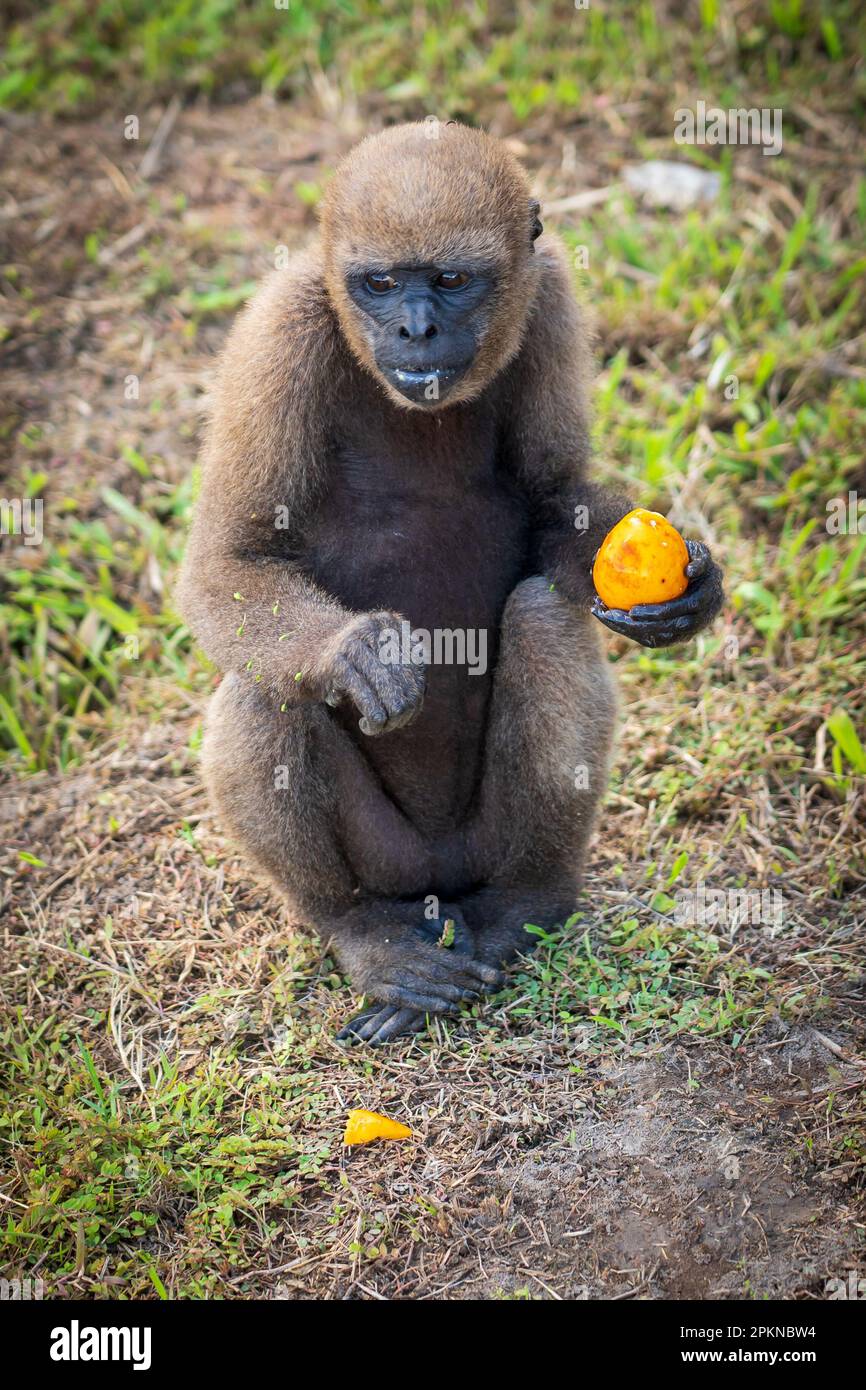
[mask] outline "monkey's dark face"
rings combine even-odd
[[[494,285],[494,276],[489,269],[449,264],[380,266],[347,274],[347,293],[359,313],[359,326],[378,370],[390,388],[413,405],[434,408],[447,400],[470,370],[489,326],[489,303]]]

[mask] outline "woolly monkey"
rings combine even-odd
[[[375,1002],[340,1035],[378,1042],[422,1027],[426,1013],[446,1013],[500,984],[502,964],[531,944],[526,922],[549,928],[572,913],[596,810],[605,787],[616,700],[595,619],[651,648],[688,639],[715,616],[722,602],[721,574],[702,544],[689,541],[688,589],[680,599],[623,613],[607,610],[594,595],[590,568],[600,541],[632,504],[588,483],[588,343],[562,247],[543,232],[525,174],[503,145],[476,129],[400,125],[365,140],[341,165],[325,196],[320,240],[267,280],[237,321],[223,353],[203,465],[202,486],[180,581],[180,605],[208,657],[225,673],[208,714],[202,758],[210,793],[226,828],[335,951],[356,987]]]

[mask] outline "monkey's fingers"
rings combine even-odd
[[[335,1039],[338,1043],[362,1041],[367,1039],[367,1027],[371,1022],[375,1023],[382,1017],[391,1015],[394,1011],[392,1006],[378,1007],[363,1011],[349,1020],[335,1035]]]
[[[721,607],[724,598],[721,572],[709,557],[706,547],[702,547],[704,558],[693,562],[701,567],[696,577],[691,578],[685,593],[678,597],[661,603],[637,605],[630,610],[630,618],[638,623],[657,622],[668,624],[681,617],[700,614],[701,619],[695,630],[714,617]],[[687,575],[692,568],[691,563],[686,570]]]
[[[702,612],[708,607],[711,596],[699,580],[696,585],[691,585],[680,597],[656,604],[635,605],[629,612],[630,618],[637,623],[656,622],[667,623],[678,617]]]
[[[364,644],[359,644],[351,653],[352,662],[374,691],[379,702],[387,713],[386,728],[390,730],[407,724],[419,710],[423,699],[425,676],[423,668],[414,667],[410,664],[386,664]]]
[[[422,975],[431,986],[438,987],[440,983],[461,987],[465,990],[477,992],[481,986],[495,986],[502,981],[502,973],[491,965],[454,950],[443,950],[427,945],[428,938],[421,928],[417,934],[423,938],[416,951],[409,951],[399,963],[404,971]]]
[[[431,1014],[453,1014],[458,1012],[462,996],[455,1000],[449,999],[439,992],[442,986],[434,985],[420,977],[411,977],[399,983],[384,984],[373,988],[372,993],[386,1003],[403,1008],[408,1008]],[[468,993],[464,998],[469,999]]]
[[[461,1004],[474,1004],[482,994],[491,992],[491,986],[474,984],[469,986],[432,980],[424,975],[415,975],[402,972],[370,990],[375,996],[387,1003],[406,1008],[412,1008],[432,1014],[457,1014]]]
[[[665,647],[688,640],[697,631],[694,616],[682,616],[669,623],[660,623],[656,621],[636,621],[628,611],[609,609],[600,612],[593,609],[593,614],[609,629],[645,647],[653,649]]]
[[[701,541],[687,540],[686,545],[690,559],[685,571],[686,575],[689,580],[697,579],[708,571],[713,565],[708,547]]]
[[[591,609],[594,616],[611,630],[645,647],[653,649],[666,647],[689,640],[711,620],[717,610],[715,601],[708,608],[702,604],[696,611],[669,614],[666,610],[679,600],[657,606],[663,611],[656,617],[637,617],[637,608],[630,611],[606,608],[598,599]]]
[[[363,732],[370,734],[381,732],[387,720],[387,713],[380,703],[375,692],[364,675],[346,658],[342,657],[338,661],[330,693],[336,695],[344,693],[350,698],[361,714],[360,726]]]
[[[393,1011],[390,1016],[381,1021],[375,1031],[371,1032],[368,1039],[371,1046],[378,1046],[399,1036],[416,1034],[424,1031],[427,1025],[427,1014],[409,1009],[399,1009]]]
[[[488,992],[502,987],[505,977],[503,971],[480,960],[463,956],[454,956],[455,965],[458,961],[461,969],[467,975],[481,982],[485,988],[484,992]]]
[[[424,1007],[436,1012],[452,1010],[463,1002],[475,1002],[479,997],[479,990],[474,982],[453,983],[452,981],[434,978],[423,969],[418,971],[402,970],[385,975],[382,985],[373,991],[379,997],[387,1002],[408,1005],[411,1001],[419,1008],[418,998],[423,997],[425,1001]]]

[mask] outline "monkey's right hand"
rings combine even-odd
[[[425,664],[402,660],[402,619],[399,614],[383,611],[358,616],[336,631],[317,661],[314,679],[326,703],[336,707],[345,698],[351,699],[360,714],[359,727],[367,736],[374,736],[406,726],[418,713],[422,705],[426,680]]]

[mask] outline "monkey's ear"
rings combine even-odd
[[[530,236],[531,242],[533,242],[543,233],[543,225],[540,219],[540,204],[538,200],[534,199],[529,199],[530,229]]]

